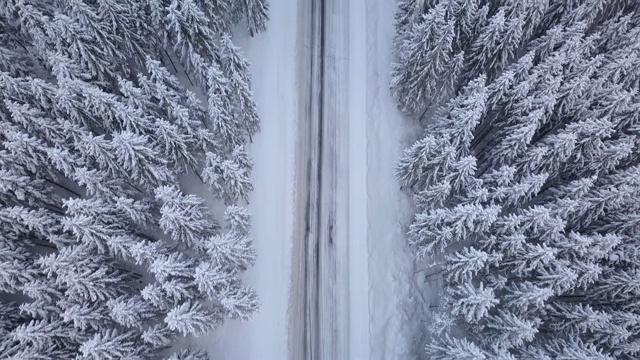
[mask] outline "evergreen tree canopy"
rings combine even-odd
[[[405,0],[400,3],[397,15],[396,56],[391,88],[401,110],[412,116],[420,116],[427,131],[407,150],[397,166],[397,178],[414,196],[418,211],[407,235],[419,261],[444,258],[440,264],[444,288],[431,339],[425,348],[430,359],[519,359],[638,358],[640,337],[638,297],[640,293],[640,229],[636,213],[640,210],[640,142],[638,109],[640,105],[640,8],[636,1],[622,0],[531,1]]]
[[[209,357],[200,351],[167,352],[178,336],[203,334],[219,327],[227,318],[248,320],[260,304],[253,288],[243,285],[240,274],[256,261],[249,233],[250,214],[244,207],[252,188],[250,177],[252,162],[244,147],[260,126],[252,95],[248,61],[234,43],[229,31],[242,21],[252,36],[266,28],[268,5],[265,0],[245,1],[159,0],[0,0],[0,357],[10,359],[204,359]],[[224,219],[215,219],[201,197],[185,193],[178,184],[187,173],[205,180],[228,208]]]

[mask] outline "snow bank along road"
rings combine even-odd
[[[246,272],[246,282],[255,287],[260,297],[261,307],[249,322],[229,321],[211,336],[198,338],[202,347],[206,348],[214,359],[249,360],[261,359],[272,360],[287,360],[288,347],[287,342],[291,268],[290,270],[292,245],[300,240],[293,237],[294,225],[294,181],[297,171],[295,155],[299,119],[297,99],[299,90],[297,75],[294,70],[301,57],[308,52],[298,46],[297,27],[305,25],[301,22],[296,26],[298,15],[298,0],[270,0],[270,19],[267,31],[250,38],[245,29],[240,29],[233,38],[243,50],[251,63],[252,86],[257,107],[261,120],[261,130],[254,138],[250,149],[254,161],[253,176],[254,190],[250,198],[250,210],[252,214],[252,235],[257,253],[256,265]]]
[[[308,0],[298,4],[298,21],[308,25],[298,30],[299,48],[308,49],[307,57],[299,60],[298,79],[308,79],[300,82],[297,156],[296,209],[298,229],[294,236],[292,278],[289,320],[289,359],[364,359],[369,357],[369,339],[367,223],[366,170],[365,55],[364,1]],[[359,10],[360,20],[348,16],[354,9]]]

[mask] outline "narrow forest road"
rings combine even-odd
[[[369,356],[368,266],[367,237],[366,155],[365,56],[364,0],[351,3],[338,0],[308,0],[299,4],[298,18],[306,27],[298,27],[298,49],[306,49],[307,57],[300,59],[297,76],[300,81],[297,156],[296,202],[297,230],[294,235],[289,323],[289,359],[363,359]],[[360,14],[360,21],[350,22],[349,14],[355,7]]]
[[[257,263],[246,272],[245,281],[257,289],[262,305],[250,322],[229,321],[211,337],[199,339],[215,358],[241,360],[326,359],[341,360],[417,358],[413,352],[415,327],[420,326],[419,313],[413,310],[418,296],[410,279],[413,273],[412,255],[404,241],[405,226],[412,216],[409,203],[400,192],[394,176],[394,167],[402,152],[414,138],[409,124],[403,119],[389,93],[393,23],[396,0],[271,0],[268,30],[251,38],[242,30],[234,38],[250,60],[255,98],[262,124],[249,149],[254,160],[253,179],[254,187],[249,206],[253,215],[252,233],[257,254]]]

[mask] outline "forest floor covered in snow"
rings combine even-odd
[[[217,359],[297,359],[313,350],[316,357],[338,359],[383,359],[416,357],[421,346],[415,337],[424,324],[423,317],[428,307],[415,272],[412,255],[403,237],[412,215],[410,202],[394,178],[394,167],[404,148],[417,137],[417,128],[398,111],[388,91],[395,0],[362,0],[346,2],[335,0],[297,2],[272,0],[267,32],[252,38],[238,33],[236,41],[252,63],[253,89],[262,125],[250,148],[255,164],[253,172],[254,188],[249,207],[253,215],[252,233],[258,257],[257,264],[246,272],[246,281],[257,289],[263,305],[251,322],[230,321],[209,337],[196,340]],[[322,50],[314,52],[312,24],[313,8],[322,9]],[[303,247],[312,245],[316,252],[315,264],[309,264],[310,257]],[[320,82],[312,80],[312,67],[322,66]],[[316,280],[308,278],[310,265],[318,270]],[[315,183],[308,179],[315,170],[319,176]],[[305,210],[319,214],[305,217]],[[311,145],[314,131],[318,137]]]
[[[438,290],[421,281],[424,273],[416,273],[413,256],[405,241],[405,233],[413,215],[411,200],[401,190],[394,176],[395,166],[403,151],[417,136],[420,130],[416,123],[401,114],[389,92],[389,84],[392,60],[392,41],[394,33],[393,15],[396,10],[396,0],[365,0],[350,2],[353,10],[350,18],[359,24],[351,29],[353,33],[366,40],[366,54],[362,59],[365,63],[365,82],[352,81],[359,86],[357,92],[366,91],[364,109],[352,111],[351,117],[361,114],[367,118],[362,130],[366,135],[366,212],[368,253],[370,354],[366,358],[381,359],[421,358],[423,343],[419,337],[423,332],[429,305],[435,302]],[[362,67],[362,63],[354,62],[353,68]]]
[[[216,359],[287,359],[287,317],[289,301],[290,270],[294,212],[292,208],[294,193],[296,124],[297,120],[297,82],[295,70],[301,51],[297,48],[296,13],[296,2],[280,0],[271,1],[270,18],[267,31],[250,38],[245,31],[239,31],[234,40],[243,50],[251,63],[252,86],[261,122],[261,129],[249,147],[254,162],[253,175],[254,190],[250,198],[249,207],[252,214],[252,235],[257,253],[257,264],[246,272],[245,282],[255,287],[260,297],[261,307],[250,322],[230,321],[208,338],[198,339]]]

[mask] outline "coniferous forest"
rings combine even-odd
[[[248,62],[236,38],[265,32],[269,9],[267,0],[0,0],[0,359],[207,359],[220,354],[206,354],[191,338],[213,333],[229,320],[248,321],[262,306],[252,285],[242,277],[256,263],[248,201],[258,174],[247,147],[260,128]],[[401,112],[421,128],[394,169],[401,188],[411,196],[415,214],[407,228],[407,243],[419,265],[415,275],[436,283],[440,293],[421,337],[421,357],[443,359],[640,359],[640,5],[637,0],[397,0],[391,93]],[[274,151],[264,159],[287,162],[291,148],[316,156],[298,136],[310,121],[284,118],[300,112],[290,95],[310,91],[309,110],[339,94],[351,102],[344,117],[361,115],[370,122],[365,134],[345,133],[337,142],[328,130],[316,138],[334,146],[316,170],[347,153],[350,165],[362,161],[364,166],[344,171],[342,185],[363,190],[345,200],[344,207],[392,205],[392,189],[369,190],[390,183],[370,181],[379,168],[388,171],[378,148],[374,111],[386,116],[378,91],[378,48],[386,48],[374,25],[384,2],[298,2],[292,7],[283,7],[277,35],[260,39],[276,52],[257,74],[311,63],[323,66],[319,82],[299,73],[287,78],[282,71],[262,82],[280,96],[263,97],[292,111],[263,112],[289,125],[277,128],[260,149]],[[401,302],[372,299],[390,284],[404,296],[408,291],[395,283],[378,281],[385,269],[406,272],[372,253],[385,236],[369,231],[369,222],[380,221],[393,236],[394,225],[369,210],[358,219],[330,219],[328,234],[336,223],[336,243],[342,246],[350,240],[344,233],[362,236],[358,244],[368,248],[347,255],[330,252],[367,276],[361,287],[348,283],[350,272],[320,272],[289,287],[283,278],[275,291],[283,297],[263,296],[284,311],[297,304],[284,296],[304,294],[299,317],[302,331],[291,336],[287,318],[278,325],[289,338],[273,346],[296,348],[296,342],[324,354],[357,352],[358,343],[372,356],[376,340],[400,328],[389,309]],[[288,175],[274,178],[284,212],[257,224],[283,219],[271,227],[297,234],[312,231],[308,219],[322,220],[338,202],[328,196],[341,193],[316,189],[319,200],[296,222],[302,208],[289,192],[307,190],[297,163],[314,165],[294,154],[291,163],[274,169]],[[301,239],[280,239],[272,263],[282,267],[279,272],[267,268],[260,282],[275,274],[284,277],[291,266],[279,260],[289,257],[309,267],[309,259],[290,256],[287,242]],[[306,321],[336,304],[339,325]],[[344,328],[369,330],[368,337],[322,342],[323,336],[338,338]],[[341,300],[368,299],[359,318],[339,306]],[[334,23],[312,9],[333,9]],[[331,293],[318,284],[330,284],[341,293]],[[317,250],[325,230],[314,237]],[[348,44],[348,39],[366,40],[366,44]],[[353,76],[336,76],[356,69]]]
[[[640,7],[635,0],[403,0],[396,13],[395,63],[390,88],[401,110],[422,123],[425,133],[406,150],[397,167],[397,176],[403,187],[412,193],[417,211],[407,236],[417,258],[429,263],[444,285],[425,351],[429,359],[638,359],[640,355],[640,121]]]
[[[219,327],[226,319],[249,319],[260,304],[254,289],[241,283],[240,275],[255,262],[249,231],[250,215],[244,206],[252,187],[250,179],[252,163],[244,147],[259,127],[246,60],[230,36],[232,28],[241,27],[251,35],[265,30],[268,7],[266,0],[209,1],[205,0],[0,0],[0,353],[3,359],[202,359],[209,359],[204,352],[185,349],[173,353],[167,350],[179,336],[204,334]],[[202,198],[182,191],[179,183],[185,175],[207,184],[226,211],[215,217]]]

